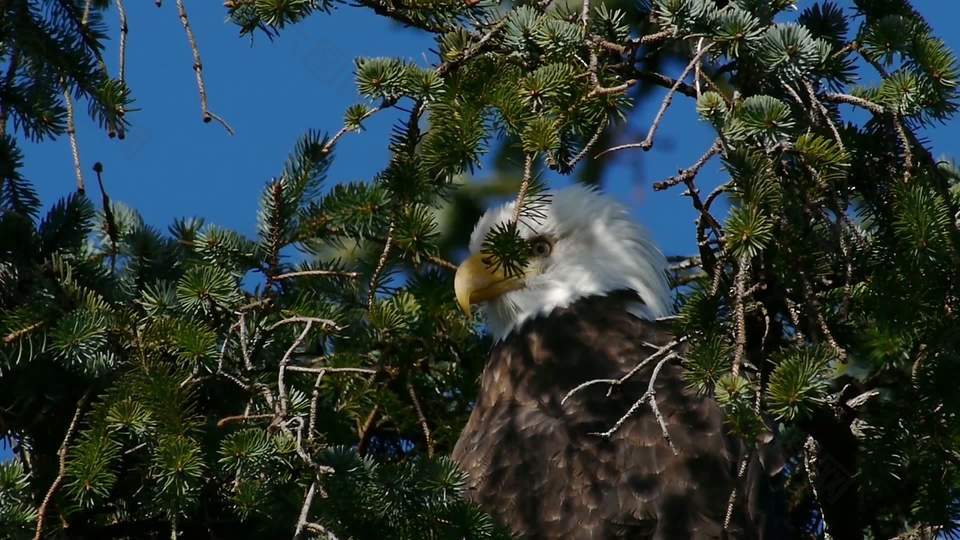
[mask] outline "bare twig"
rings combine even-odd
[[[816,92],[812,84],[808,81],[804,81],[804,82],[809,98],[826,122],[833,136],[835,141],[840,149],[845,151],[846,149],[836,125],[831,118],[830,113],[823,104],[821,100],[817,96]]]
[[[44,322],[36,322],[7,334],[3,339],[3,344],[8,345],[28,334],[38,329],[44,325]]]
[[[671,89],[675,88],[675,92],[692,98],[696,98],[696,91],[694,87],[682,81],[682,79],[673,79],[660,73],[649,71],[637,71],[635,74],[636,78],[666,88]]]
[[[636,79],[628,79],[621,84],[613,87],[603,87],[598,84],[594,88],[588,95],[589,98],[600,96],[625,93],[629,88],[637,84],[638,80]]]
[[[665,355],[673,351],[676,347],[685,342],[687,338],[683,336],[664,345],[659,347],[651,344],[643,344],[656,350],[640,362],[624,375],[617,379],[595,379],[586,381],[568,391],[561,401],[562,407],[572,396],[589,387],[598,384],[606,384],[610,385],[607,392],[608,397],[610,395],[614,387],[621,385],[631,378],[641,369],[652,362],[658,360]]]
[[[655,135],[660,123],[662,122],[664,116],[672,101],[674,95],[682,82],[690,72],[700,61],[703,55],[711,49],[714,43],[710,43],[703,47],[688,64],[665,96],[650,128],[645,139],[641,142],[617,146],[603,151],[595,156],[597,158],[609,153],[629,148],[640,148],[646,151],[652,148]],[[694,96],[697,92],[694,88]]]
[[[67,450],[86,402],[92,392],[92,388],[86,391],[80,398],[77,403],[74,415],[68,427],[58,452],[59,460],[59,466],[57,475],[47,491],[42,502],[37,511],[37,519],[34,540],[38,540],[42,539],[46,511],[53,497],[63,481],[66,467]]]
[[[572,169],[586,156],[602,135],[603,131],[606,129],[608,122],[605,117],[601,122],[592,136],[586,143],[579,153],[572,158],[567,164],[568,169]]]
[[[802,110],[809,110],[809,113],[812,117],[815,111],[809,108],[806,103],[805,103],[796,90],[781,77],[778,77],[781,83],[781,85],[794,100]],[[814,120],[815,123],[815,117]]]
[[[368,290],[367,306],[370,310],[374,303],[376,296],[376,292],[379,286],[379,279],[386,265],[391,253],[393,241],[393,237],[395,228],[395,222],[391,221],[388,230],[387,236],[384,243],[384,247],[379,258],[377,265],[371,275]]]
[[[277,392],[279,397],[279,414],[281,417],[286,415],[287,411],[288,399],[285,386],[284,376],[292,355],[306,338],[312,328],[313,324],[313,320],[307,320],[306,324],[303,330],[290,346],[280,361],[278,372],[278,388]]]
[[[75,172],[77,191],[81,193],[85,193],[85,184],[82,171],[77,138],[76,134],[75,115],[72,98],[68,89],[65,83],[63,83],[63,92],[64,100],[67,116],[67,133]]]
[[[680,357],[675,353],[671,353],[658,362],[652,373],[649,381],[647,390],[611,428],[604,432],[594,434],[607,438],[611,437],[639,408],[644,402],[648,402],[651,409],[661,428],[663,436],[669,446],[675,455],[680,455],[674,444],[670,435],[664,418],[660,412],[656,402],[655,384],[660,371],[667,361]]]
[[[748,277],[750,270],[750,260],[746,257],[739,257],[738,266],[734,289],[734,303],[736,327],[736,344],[731,373],[733,377],[738,377],[741,365],[744,359],[746,344],[745,304],[746,288]]]
[[[122,0],[115,0],[120,24],[119,55],[119,63],[118,67],[119,75],[119,80],[122,85],[126,86],[126,54],[128,31],[128,27],[127,18],[124,5]],[[118,136],[121,140],[125,137],[124,130],[124,125],[120,121],[118,131]],[[126,113],[121,107],[119,114],[122,116]]]
[[[677,175],[663,181],[655,182],[652,187],[656,191],[661,191],[689,180],[693,179],[711,158],[719,153],[722,148],[721,142],[718,138],[709,149],[694,164],[687,168],[679,171]]]
[[[377,370],[371,368],[351,367],[341,367],[337,368],[333,367],[319,367],[319,368],[299,366],[286,366],[287,371],[318,374],[333,373],[358,373],[374,375],[378,374]]]
[[[794,327],[795,331],[795,340],[802,343],[805,339],[801,327],[799,306],[791,298],[786,298],[787,310],[791,323]]]
[[[516,199],[512,218],[514,223],[519,223],[520,216],[522,211],[531,180],[534,157],[534,153],[527,153],[525,157],[523,175],[520,187]]]
[[[824,101],[851,105],[865,109],[876,115],[883,115],[885,111],[884,107],[878,104],[872,102],[866,99],[847,94],[835,93],[826,93],[820,98]]]
[[[357,272],[352,272],[329,270],[304,270],[302,271],[298,271],[290,272],[273,276],[269,279],[276,281],[298,277],[338,277],[355,279],[361,275]]]
[[[701,96],[701,86],[700,84],[702,68],[700,59],[695,64],[694,83],[697,99],[699,100]],[[703,36],[698,39],[697,50],[697,56],[700,58],[704,40]]]
[[[831,540],[832,536],[830,534],[823,509],[819,492],[817,486],[818,481],[817,464],[819,457],[819,448],[815,440],[812,436],[808,436],[804,444],[803,456],[804,460],[804,466],[812,492],[814,501],[820,514],[820,518],[824,520],[825,526],[824,536],[825,540]]]
[[[323,154],[329,153],[341,138],[347,133],[351,131],[355,131],[352,126],[345,125],[326,142],[321,150]],[[358,119],[358,123],[369,118],[380,111],[393,107],[396,103],[396,99],[384,100],[378,107],[377,107],[368,111]]]
[[[455,264],[440,257],[428,255],[424,258],[436,266],[445,270],[455,272],[459,268]]]
[[[268,331],[272,331],[282,325],[296,323],[312,323],[320,325],[324,329],[342,330],[344,327],[339,326],[332,320],[313,317],[301,316],[293,316],[281,320],[268,327]]]
[[[677,272],[699,267],[701,266],[702,262],[701,258],[698,256],[692,256],[690,257],[683,257],[670,264],[668,268],[670,271]]]
[[[381,408],[379,404],[376,404],[366,418],[360,428],[358,435],[357,453],[361,456],[365,455],[367,447],[374,428],[381,414]]]
[[[119,254],[120,233],[117,225],[110,198],[106,190],[102,177],[103,167],[100,162],[95,162],[93,169],[96,175],[99,189],[101,193],[101,198],[107,235],[111,244],[111,274],[115,269],[116,259]]]
[[[316,481],[313,481],[310,485],[305,495],[304,501],[299,515],[294,534],[293,539],[296,540],[300,537],[305,527],[309,513],[309,511],[316,493],[317,485]]]
[[[241,349],[241,353],[244,360],[244,366],[246,370],[251,371],[253,370],[253,364],[248,344],[246,325],[246,312],[240,310],[239,314],[239,318],[236,324],[239,331],[239,338]],[[259,325],[258,323],[255,333],[255,341],[259,332]]]
[[[326,540],[338,540],[338,537],[336,536],[325,527],[317,523],[312,522],[304,523],[304,530],[308,531],[318,536],[319,539]]]
[[[238,423],[256,422],[266,420],[271,420],[275,418],[275,414],[257,414],[255,415],[237,415],[221,418],[217,423],[217,427],[221,429],[231,424]]]
[[[316,424],[318,405],[320,394],[321,384],[326,372],[325,370],[321,370],[317,375],[312,391],[308,421],[307,426],[307,439],[308,443],[313,441],[316,428]]]
[[[801,280],[804,290],[804,294],[816,321],[827,342],[834,351],[838,358],[842,362],[846,362],[848,355],[844,348],[840,346],[832,334],[825,318],[816,299],[815,294],[806,276],[800,271]]]
[[[737,481],[736,481],[728,499],[728,503],[723,526],[723,530],[725,531],[729,530],[735,503],[738,491],[738,486],[744,475],[751,456],[751,451],[746,451],[738,469]]]
[[[176,4],[180,20],[184,28],[193,57],[193,68],[195,72],[199,95],[203,122],[208,123],[212,120],[218,121],[226,130],[232,136],[235,132],[232,127],[222,118],[209,110],[208,105],[207,93],[203,76],[203,71],[202,62],[198,46],[193,32],[191,28],[183,0],[176,0]]]
[[[902,148],[903,168],[903,182],[908,183],[911,177],[911,172],[914,165],[914,159],[910,141],[902,120],[902,116],[898,113],[893,115],[892,121]]]
[[[412,383],[408,381],[407,386],[408,393],[416,411],[418,419],[424,434],[428,457],[432,458],[435,451],[435,447],[431,431],[429,425],[414,387]]]
[[[609,51],[624,54],[635,50],[642,45],[650,45],[658,43],[674,36],[673,30],[663,30],[655,33],[642,36],[640,38],[631,40],[624,45],[619,44],[600,39],[596,39],[596,44],[602,48]]]
[[[496,23],[458,58],[442,63],[437,69],[437,73],[441,76],[446,75],[481,52],[488,42],[505,26],[509,19],[506,15]]]
[[[85,31],[88,27],[91,10],[92,4],[92,0],[85,0],[84,4],[84,8],[82,14],[81,24]]]

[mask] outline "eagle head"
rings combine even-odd
[[[563,308],[582,298],[626,291],[635,293],[639,302],[629,310],[640,318],[653,319],[667,315],[672,311],[672,300],[666,277],[666,260],[647,234],[631,220],[626,209],[616,201],[590,188],[577,185],[553,192],[541,218],[523,220],[519,227],[520,236],[529,243],[532,256],[520,275],[508,276],[487,264],[482,248],[483,240],[490,230],[513,219],[514,202],[488,210],[477,223],[470,240],[470,255],[458,268],[455,279],[455,293],[461,308],[469,314],[471,305],[479,304],[485,315],[488,328],[497,340],[503,339],[526,320],[550,314],[554,309]]]

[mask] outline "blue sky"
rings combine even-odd
[[[112,140],[80,114],[78,125],[81,158],[89,187],[94,190],[91,166],[96,160],[104,163],[107,188],[113,198],[139,210],[149,224],[164,228],[176,217],[197,216],[253,236],[258,198],[263,185],[278,171],[297,138],[309,128],[332,132],[340,128],[344,109],[360,100],[353,83],[353,59],[362,56],[397,56],[425,65],[433,61],[431,37],[399,26],[360,8],[342,7],[331,15],[317,15],[287,29],[273,43],[259,35],[254,42],[239,37],[236,27],[227,22],[221,2],[189,2],[191,20],[202,54],[211,110],[227,119],[238,132],[230,137],[217,123],[201,124],[190,51],[173,3],[132,2],[128,3],[129,35],[127,77],[139,110],[128,115],[133,124],[125,141]],[[695,161],[712,142],[713,130],[697,120],[691,99],[675,99],[651,152],[621,151],[605,177],[604,188],[626,203],[668,254],[694,254],[693,211],[679,189],[656,193],[649,186]],[[387,163],[386,139],[400,112],[394,111],[369,119],[365,133],[348,135],[339,146],[329,177],[331,182],[369,179]],[[47,205],[72,190],[75,184],[67,139],[36,144],[24,141],[25,175],[35,183]],[[913,2],[955,51],[960,51],[960,34],[949,32],[960,14],[957,1],[919,0]],[[926,131],[937,155],[960,155],[956,122]],[[656,92],[631,119],[629,142],[641,138],[660,103]],[[705,171],[701,181],[704,191],[723,180],[715,163]],[[117,50],[115,40],[105,53],[112,73],[116,70]],[[106,20],[115,23],[115,13],[107,13]],[[801,9],[812,2],[800,0]]]

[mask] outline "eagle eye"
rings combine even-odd
[[[536,257],[548,257],[552,251],[552,243],[544,237],[539,237],[531,240],[530,244],[532,254]]]

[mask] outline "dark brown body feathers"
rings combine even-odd
[[[594,434],[609,429],[646,390],[655,361],[607,396],[607,384],[592,386],[560,405],[566,392],[589,379],[617,379],[655,351],[646,344],[664,345],[673,338],[665,330],[626,312],[628,295],[589,298],[525,324],[494,348],[482,378],[477,404],[452,454],[470,476],[469,496],[524,539],[663,539],[764,538],[763,475],[755,459],[741,482],[729,532],[722,528],[741,453],[740,445],[724,435],[721,411],[711,399],[700,397],[684,386],[676,359],[663,366],[655,385],[657,401],[679,455],[674,455],[648,405],[641,406],[610,439]]]

